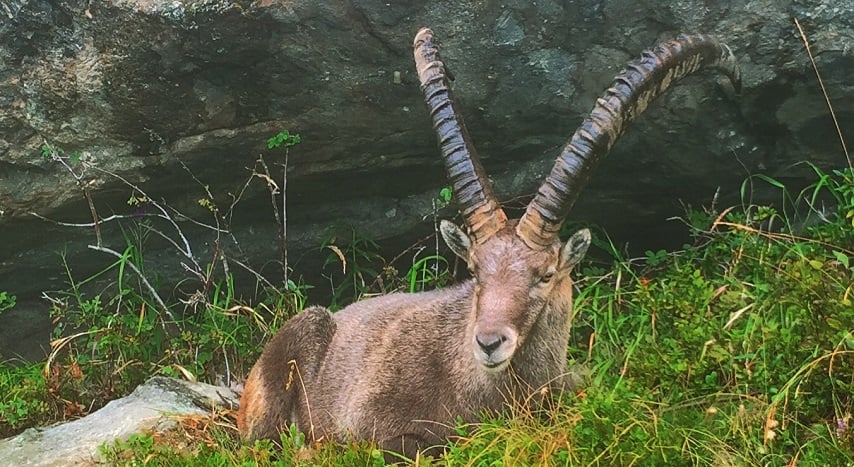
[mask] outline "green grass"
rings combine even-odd
[[[12,366],[0,365],[0,438],[8,436],[26,427],[48,422],[56,416],[55,400],[51,395],[48,389],[48,383],[42,372],[44,364],[32,364],[21,366]]]
[[[775,208],[747,205],[724,213],[689,212],[694,243],[677,252],[647,252],[645,259],[583,264],[569,354],[574,366],[585,369],[586,383],[572,394],[556,395],[549,410],[514,407],[506,414],[486,416],[481,424],[459,427],[459,438],[442,458],[412,460],[419,465],[677,465],[854,465],[854,225],[854,170],[826,175],[817,170],[820,182],[786,201],[792,205]],[[103,294],[92,298],[72,289],[59,320],[80,334],[49,365],[47,381],[41,372],[45,365],[17,368],[0,367],[0,425],[10,432],[52,417],[73,415],[75,404],[87,407],[96,396],[91,389],[111,380],[117,397],[151,374],[184,368],[204,379],[220,370],[224,359],[244,374],[265,339],[287,314],[255,312],[236,303],[224,282],[190,320],[179,323],[185,331],[171,335],[163,314],[149,313],[149,304],[130,287],[120,302]],[[280,443],[262,442],[249,445],[237,439],[231,413],[222,413],[206,419],[186,419],[175,433],[142,435],[103,449],[112,464],[124,465],[383,465],[382,453],[369,443],[308,445],[300,433],[285,434]],[[413,288],[445,277],[433,277],[422,260],[400,278],[402,288]],[[834,203],[818,220],[797,218],[824,198]],[[292,306],[305,300],[292,296],[269,306]]]
[[[618,262],[609,273],[586,286],[576,302],[578,309],[572,353],[591,369],[591,383],[577,394],[565,397],[557,410],[540,417],[518,410],[515,418],[489,420],[464,442],[455,446],[444,460],[450,465],[739,465],[849,465],[854,462],[854,427],[851,420],[854,402],[854,272],[838,255],[854,256],[853,252],[818,239],[837,228],[830,224],[814,227],[799,237],[760,231],[734,220],[724,220],[714,232],[704,233],[702,246],[671,254],[653,266],[632,267]],[[838,245],[854,245],[854,231],[849,230]]]

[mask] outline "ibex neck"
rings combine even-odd
[[[567,371],[567,351],[571,325],[570,319],[571,307],[561,306],[551,302],[546,307],[525,342],[519,349],[514,357],[512,368],[519,380],[534,390],[539,390],[546,386],[557,387]]]

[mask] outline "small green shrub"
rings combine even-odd
[[[378,276],[384,261],[377,243],[363,235],[353,227],[343,229],[334,227],[333,231],[344,230],[348,234],[342,237],[336,234],[330,234],[321,246],[322,250],[330,250],[323,265],[325,269],[331,266],[329,279],[332,286],[332,302],[329,308],[338,309],[359,298],[371,291],[370,287]]]
[[[26,428],[40,424],[62,415],[56,408],[55,399],[48,390],[47,382],[42,372],[44,366],[40,364],[32,364],[21,366],[14,366],[0,365],[0,439]]]
[[[9,294],[5,291],[0,291],[0,313],[1,313],[12,308],[16,305],[16,296]]]
[[[267,140],[268,149],[273,149],[281,147],[287,148],[292,147],[302,142],[300,134],[290,134],[289,130],[283,130]]]

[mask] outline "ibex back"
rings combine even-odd
[[[444,220],[440,232],[451,250],[466,262],[473,278],[451,288],[414,294],[397,293],[357,302],[334,314],[321,307],[311,307],[289,321],[268,344],[247,378],[238,416],[239,429],[248,439],[275,438],[292,423],[314,439],[372,439],[385,449],[413,456],[416,451],[444,444],[452,434],[455,420],[475,421],[481,411],[502,409],[506,404],[525,400],[536,390],[562,391],[570,387],[566,359],[572,312],[572,283],[569,272],[585,256],[591,237],[586,229],[573,234],[565,244],[557,237],[561,225],[597,162],[604,157],[626,126],[674,82],[704,67],[724,71],[738,91],[740,84],[738,68],[729,48],[706,35],[682,36],[646,52],[619,75],[563,149],[553,169],[519,221],[508,220],[495,197],[455,107],[430,29],[419,30],[414,43],[416,68],[439,141],[442,157],[468,232]]]

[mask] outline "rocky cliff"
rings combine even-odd
[[[83,185],[100,217],[133,213],[134,184],[171,211],[196,246],[195,255],[204,256],[209,233],[180,215],[211,223],[211,213],[198,200],[209,198],[224,211],[238,195],[241,201],[230,218],[231,230],[249,261],[258,266],[276,256],[276,231],[266,184],[250,174],[260,153],[274,172],[280,171],[282,152],[268,151],[265,140],[284,128],[301,133],[302,143],[290,151],[288,170],[289,245],[294,252],[319,246],[329,225],[351,225],[373,239],[411,239],[432,229],[431,202],[445,183],[427,113],[422,102],[411,56],[411,39],[420,26],[431,26],[442,42],[444,58],[455,77],[455,92],[469,129],[500,197],[517,207],[519,197],[532,193],[560,147],[623,64],[657,41],[684,32],[716,33],[730,45],[742,64],[745,85],[741,96],[733,96],[710,75],[691,79],[662,98],[624,136],[576,206],[574,219],[601,224],[624,240],[636,239],[670,216],[682,213],[679,202],[709,203],[718,186],[732,196],[748,173],[764,172],[797,185],[810,170],[791,164],[807,159],[825,168],[846,165],[833,123],[793,19],[803,25],[843,130],[854,128],[854,6],[850,0],[652,1],[594,0],[522,2],[353,0],[168,1],[150,0],[84,1],[11,0],[0,4],[0,288],[25,297],[62,284],[64,272],[57,252],[64,251],[71,265],[92,272],[115,259],[86,249],[94,240],[93,229],[63,227],[34,216],[75,223],[93,222]],[[40,154],[46,142],[80,157],[74,172]],[[104,244],[121,250],[125,241],[115,227],[103,226]],[[168,248],[152,252],[150,260],[180,265],[175,253]]]

